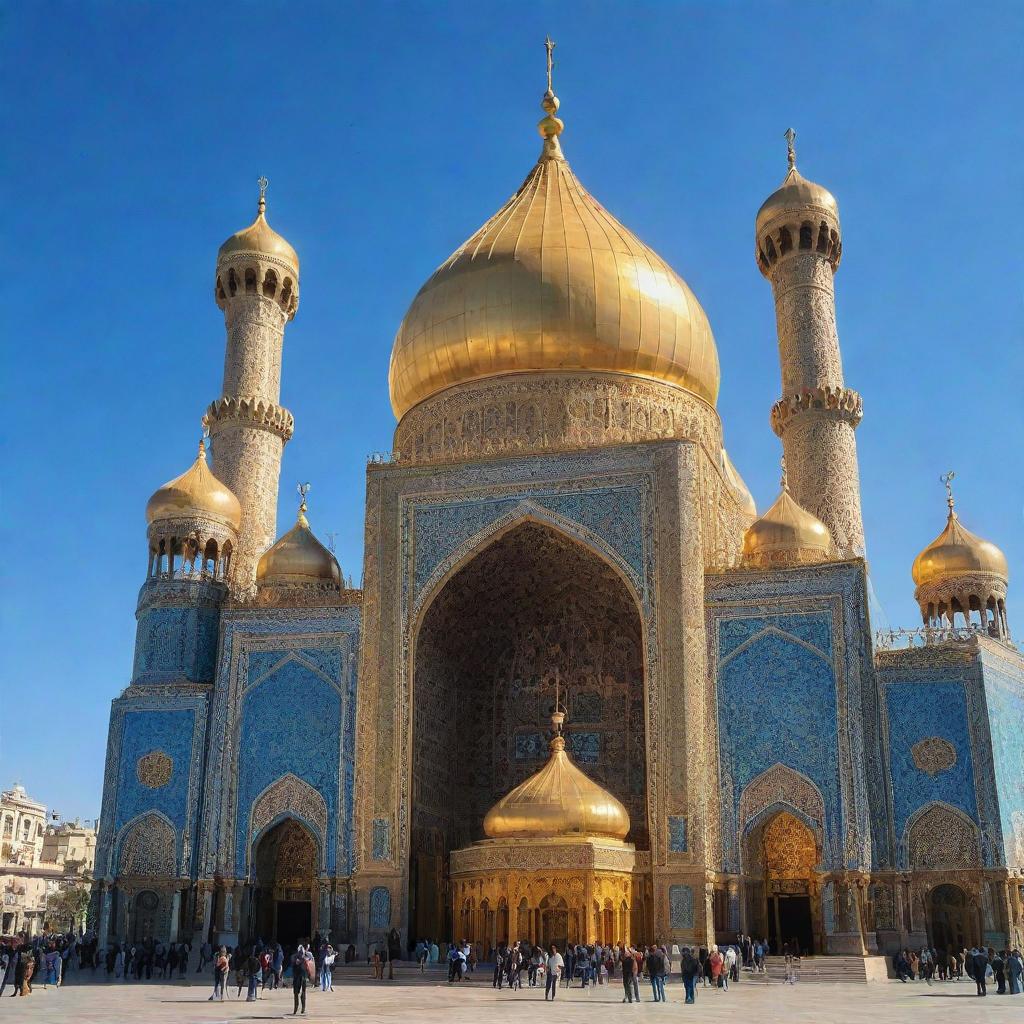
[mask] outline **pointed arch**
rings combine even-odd
[[[251,873],[255,849],[263,835],[287,818],[292,818],[308,828],[317,843],[317,858],[321,872],[326,869],[326,844],[328,813],[327,805],[322,795],[311,784],[291,773],[286,773],[263,790],[253,802],[249,819],[249,840],[246,845],[247,855],[246,872]]]
[[[899,857],[903,869],[933,870],[981,867],[980,833],[976,822],[961,809],[937,799],[919,808],[908,818],[900,844]]]
[[[119,832],[115,848],[117,852],[116,862],[119,877],[177,878],[177,831],[170,819],[159,811],[151,810],[135,817],[125,824]]]
[[[831,667],[833,663],[830,657],[826,653],[807,641],[774,625],[768,625],[745,640],[724,657],[720,659],[718,665],[720,669],[726,666],[740,654],[768,636],[775,636],[787,642],[808,650]]]
[[[825,821],[825,808],[823,795],[814,782],[805,775],[781,763],[777,763],[756,777],[746,786],[740,796],[738,817],[741,835],[745,837],[758,825],[781,811],[788,811],[812,829],[819,841],[823,841]]]
[[[527,499],[522,501],[513,509],[489,523],[448,555],[434,570],[418,591],[412,611],[412,634],[416,632],[430,606],[451,578],[488,548],[522,525],[532,523],[549,528],[580,546],[606,563],[620,577],[641,613],[644,606],[640,581],[633,570],[605,540],[588,528]]]

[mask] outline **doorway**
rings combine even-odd
[[[309,940],[312,936],[312,901],[286,900],[277,900],[276,905],[276,939],[286,949],[294,948],[302,940]]]
[[[803,955],[814,953],[814,937],[812,921],[811,903],[809,895],[778,894],[771,897],[770,920],[770,936],[773,952],[781,952],[783,943],[796,940]]]
[[[568,943],[568,907],[566,902],[563,898],[549,896],[542,900],[540,905],[543,949],[547,950],[553,944],[560,949],[564,949]]]
[[[951,949],[961,950],[975,943],[976,930],[970,924],[967,898],[962,889],[952,884],[941,884],[931,891],[929,902],[930,914],[930,940],[933,947],[940,950]]]

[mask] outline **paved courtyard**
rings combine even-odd
[[[555,1022],[599,1022],[632,1019],[770,1024],[827,1024],[846,1021],[855,1024],[902,1024],[913,1021],[987,1022],[1024,1020],[1024,996],[976,998],[973,983],[903,984],[894,982],[866,985],[786,985],[750,982],[733,987],[729,992],[702,991],[695,1006],[684,1006],[679,982],[669,986],[669,1004],[650,1003],[647,988],[641,1006],[623,1006],[618,986],[600,987],[589,995],[578,989],[560,991],[556,1006],[544,1004],[542,989],[498,992],[483,984],[456,986],[346,979],[332,993],[308,992],[308,1019],[361,1024],[533,1024],[538,1014]],[[37,988],[32,997],[0,1003],[0,1019],[56,1024],[116,1024],[139,1021],[163,1024],[216,1024],[221,1022],[278,1020],[291,1016],[291,990],[266,993],[266,998],[254,1003],[231,999],[219,1004],[207,1002],[208,989],[195,984],[73,984],[58,990]]]

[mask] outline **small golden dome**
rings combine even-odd
[[[813,564],[827,561],[834,556],[834,545],[827,527],[817,518],[798,504],[790,495],[784,474],[781,493],[771,507],[745,531],[742,548],[743,562],[748,566],[760,568]]]
[[[839,217],[838,204],[834,196],[824,187],[806,179],[792,166],[789,170],[780,188],[770,195],[759,209],[756,220],[756,232],[758,233],[780,213],[791,211],[797,212],[805,211],[810,207],[819,209],[829,214],[837,221]]]
[[[335,556],[318,540],[312,532],[305,514],[307,510],[305,500],[300,505],[296,524],[261,556],[257,566],[256,577],[258,583],[313,583],[332,582],[341,587],[341,571]]]
[[[549,90],[541,104],[547,113],[538,126],[544,140],[540,159],[513,197],[445,262],[419,290],[396,334],[389,369],[390,400],[397,419],[424,399],[461,383],[513,373],[583,371],[618,373],[660,381],[682,388],[714,405],[719,389],[719,360],[709,321],[696,296],[674,270],[603,208],[581,185],[563,158],[559,138],[565,125],[554,115],[559,101]]]
[[[218,264],[225,258],[237,253],[255,253],[277,258],[293,268],[297,276],[299,269],[299,261],[296,251],[286,240],[270,227],[265,215],[266,204],[265,199],[266,178],[261,178],[257,217],[251,225],[229,237],[221,246],[218,252]]]
[[[240,529],[242,515],[239,501],[232,491],[215,476],[207,464],[205,442],[201,440],[197,457],[194,463],[184,474],[165,484],[154,493],[147,503],[146,516],[148,524],[167,519],[211,519],[226,525],[236,532]]]
[[[756,504],[752,494],[730,458],[724,446],[721,450],[722,469],[730,490],[747,515],[754,519],[757,515]]]
[[[954,510],[950,498],[947,522],[943,532],[917,556],[912,567],[913,580],[918,587],[943,579],[979,573],[994,575],[1008,582],[1008,565],[1005,555],[996,545],[979,537],[968,530],[961,524]]]
[[[550,757],[544,767],[511,791],[490,809],[484,819],[483,826],[486,836],[495,839],[520,838],[544,838],[569,835],[580,835],[624,839],[630,828],[629,815],[624,805],[575,766],[565,750],[565,738],[559,732],[549,743]],[[556,714],[556,728],[560,728],[562,714]]]

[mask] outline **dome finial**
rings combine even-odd
[[[308,527],[308,522],[306,518],[307,507],[306,496],[311,488],[311,485],[308,481],[297,484],[296,490],[300,497],[300,502],[297,517],[297,522],[304,526]]]
[[[787,149],[788,171],[792,171],[796,169],[795,142],[796,134],[795,130],[789,127],[784,134],[787,141]]]
[[[265,177],[261,175],[257,182],[259,190],[258,209],[258,215],[264,215],[266,207],[265,193],[270,181]]]
[[[785,492],[788,492],[788,475],[785,455],[783,455],[780,460],[781,475],[780,482],[780,489]]]
[[[564,749],[564,739],[562,736],[562,728],[566,715],[560,703],[560,672],[556,667],[555,674],[555,703],[552,711],[551,720],[555,734],[550,743],[550,749]]]
[[[547,76],[547,88],[543,96],[541,105],[547,115],[538,122],[538,129],[544,140],[544,150],[542,156],[561,157],[560,145],[558,141],[558,137],[564,129],[564,122],[556,116],[560,105],[560,101],[553,91],[552,76],[552,70],[554,66],[553,53],[556,44],[547,36],[545,40]]]
[[[955,472],[951,470],[940,476],[940,482],[944,484],[947,494],[947,502],[949,518],[956,518],[956,514],[954,510],[954,498],[951,484],[955,476]]]

